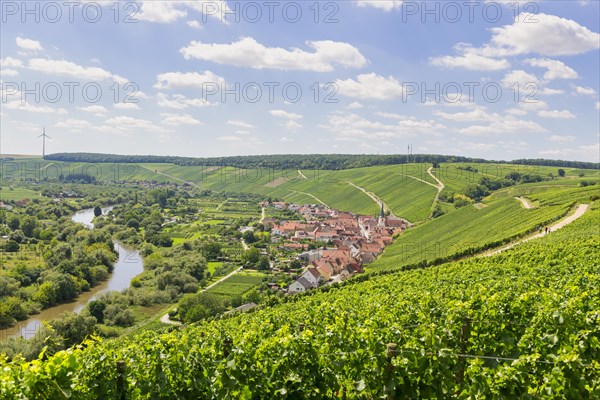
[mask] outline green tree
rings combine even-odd
[[[21,221],[20,226],[21,224],[21,229],[25,235],[25,236],[29,237],[33,237],[34,230],[36,229],[37,225],[37,220],[34,218],[30,216],[24,216]]]
[[[4,250],[7,252],[13,252],[11,253],[18,252],[20,248],[20,244],[13,240],[8,240],[4,246]]]
[[[94,333],[95,327],[97,322],[95,318],[91,316],[86,316],[81,314],[69,313],[65,313],[58,318],[53,320],[49,323],[56,337],[63,345],[66,348],[82,342],[90,335]]]
[[[242,254],[242,262],[243,264],[253,266],[259,261],[260,257],[260,253],[258,249],[253,247],[251,247]]]
[[[96,217],[98,217],[102,215],[102,210],[100,206],[95,206],[93,210],[95,218]]]
[[[96,319],[98,323],[103,323],[104,321],[104,309],[105,311],[107,305],[104,301],[100,300],[95,300],[88,303],[87,307],[90,314],[92,316]]]
[[[17,215],[12,215],[8,220],[8,227],[13,231],[19,229],[21,221]]]
[[[558,169],[558,176],[560,177],[564,177],[565,175],[565,170],[563,169]]]

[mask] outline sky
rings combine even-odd
[[[397,0],[281,1],[0,1],[0,120],[2,154],[41,154],[41,132],[46,128],[46,153],[69,152],[170,155],[198,157],[262,154],[405,154],[410,144],[413,153],[449,154],[499,160],[539,158],[600,162],[600,5],[598,1],[403,1]]]

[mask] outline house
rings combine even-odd
[[[320,273],[319,272],[316,268],[310,268],[302,274],[301,278],[305,279],[309,282],[315,287],[316,287],[322,282],[323,278],[322,278]]]
[[[303,277],[300,277],[300,278],[291,284],[288,289],[288,293],[297,293],[304,292],[314,287],[313,286],[313,285]]]

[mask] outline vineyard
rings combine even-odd
[[[260,399],[337,398],[360,399],[385,398],[555,398],[586,399],[600,397],[600,247],[598,227],[600,212],[597,207],[569,226],[547,236],[492,257],[474,259],[425,269],[366,276],[344,285],[280,300],[253,313],[205,322],[163,335],[151,332],[110,342],[88,341],[80,346],[26,364],[20,359],[0,361],[0,397],[4,399],[115,398],[137,399],[220,398]]]

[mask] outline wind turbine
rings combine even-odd
[[[46,135],[45,130],[45,126],[43,129],[43,134],[39,136],[38,137],[38,138],[42,137],[43,139],[43,153],[42,155],[44,160],[45,158],[45,144],[46,138],[53,139],[50,136]]]

